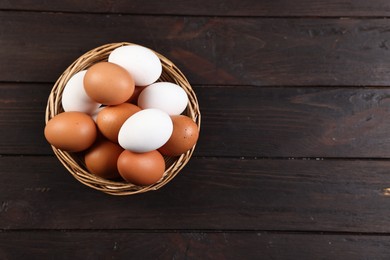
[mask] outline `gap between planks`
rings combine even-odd
[[[270,234],[277,234],[290,235],[314,235],[355,236],[390,236],[390,233],[384,232],[364,232],[342,231],[329,231],[313,230],[309,231],[303,230],[272,230],[256,229],[252,230],[240,229],[130,229],[125,228],[121,229],[0,229],[0,233],[21,233],[25,232],[46,233],[52,232],[53,233],[104,233],[102,232],[111,233],[165,233],[169,234],[182,233],[207,233],[211,234],[226,233],[255,234],[253,233]]]
[[[292,160],[311,161],[309,160],[318,161],[389,161],[390,158],[386,157],[374,157],[370,158],[364,157],[275,157],[253,156],[193,156],[190,158],[197,159],[230,159],[253,160]],[[54,154],[0,154],[0,157],[55,157]]]
[[[232,84],[225,85],[223,84],[191,84],[192,87],[197,88],[222,88],[220,87],[227,88],[276,88],[274,89],[281,88],[289,89],[300,88],[314,88],[335,89],[339,89],[341,88],[363,90],[366,89],[390,89],[390,86],[372,85],[367,86],[363,85],[254,85]],[[2,84],[3,85],[45,85],[54,85],[56,82],[46,81],[4,81],[0,80],[0,88]]]
[[[289,16],[283,15],[284,16],[272,15],[231,15],[221,14],[217,15],[205,14],[174,14],[164,13],[160,14],[150,13],[135,13],[127,12],[129,13],[115,12],[88,12],[66,11],[42,10],[13,9],[0,8],[0,12],[38,13],[62,14],[91,15],[106,15],[129,16],[154,16],[177,17],[206,17],[204,18],[212,17],[233,18],[231,19],[240,18],[249,18],[272,19],[363,19],[386,19],[390,18],[390,16],[381,16],[373,15],[375,16],[359,15],[342,15],[344,16],[336,15],[329,15],[325,16],[317,15],[293,15]]]

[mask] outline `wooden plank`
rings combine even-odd
[[[202,88],[198,91],[200,103],[202,109],[204,125],[199,143],[199,154],[231,156],[278,157],[384,157],[389,158],[390,144],[389,139],[390,121],[388,111],[390,89],[334,88],[261,88],[252,87],[220,88]]]
[[[253,160],[221,158],[193,158],[180,174],[160,190],[132,196],[118,197],[104,194],[78,183],[60,164],[55,157],[40,156],[16,157],[0,157],[0,183],[4,183],[0,199],[0,229],[122,229],[155,230],[179,229],[194,230],[274,230],[390,233],[389,171],[390,161],[318,160]]]
[[[388,110],[390,93],[390,88],[332,88],[310,87],[293,88],[267,87],[260,88],[252,87],[196,86],[195,90],[199,100],[202,116],[201,136],[195,154],[199,156],[240,156],[263,157],[339,157],[390,158],[390,142],[388,137],[390,130],[390,119]],[[45,107],[52,84],[38,84],[2,83],[0,87],[0,154],[53,154],[43,135]]]
[[[60,232],[54,231],[43,231],[39,232],[10,232],[0,233],[0,258],[5,259],[24,259],[27,255],[29,259],[122,259],[260,259],[377,259],[386,259],[390,252],[389,236],[341,235],[285,234],[276,234],[260,232],[237,233],[227,232],[215,233],[209,232],[157,233],[92,231],[83,232],[73,231]]]
[[[171,59],[186,75],[192,84],[210,85],[303,86],[314,85],[351,86],[387,86],[390,81],[390,55],[388,55],[389,21],[385,19],[264,19],[252,18],[160,16],[106,15],[94,14],[86,15],[55,13],[16,12],[0,12],[0,37],[0,58],[5,66],[0,66],[0,81],[54,82],[70,63],[86,51],[109,42],[130,41],[152,48]]]
[[[46,141],[43,132],[45,124],[45,112],[47,101],[52,85],[50,84],[0,84],[0,154],[52,154],[52,150]]]
[[[174,0],[145,2],[140,0],[94,1],[90,0],[81,2],[74,0],[67,0],[63,1],[57,0],[43,3],[40,1],[17,0],[19,1],[4,1],[0,2],[0,9],[5,10],[23,10],[46,11],[68,12],[117,13],[140,14],[192,15],[231,16],[275,16],[279,17],[294,16],[383,16],[389,16],[390,12],[390,6],[387,0],[374,0],[370,1],[358,0],[349,0],[345,1],[333,0],[318,0],[310,1],[306,0],[290,1],[286,0],[276,1],[225,0],[209,1],[204,0],[194,1],[184,1]]]

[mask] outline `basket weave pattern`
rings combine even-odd
[[[166,169],[162,179],[158,182],[149,186],[139,186],[124,182],[108,180],[99,177],[88,172],[84,164],[82,156],[76,153],[71,153],[63,151],[52,146],[54,153],[67,170],[80,182],[90,187],[112,195],[128,195],[146,192],[152,190],[157,190],[172,180],[189,161],[195,147],[178,157],[164,157],[166,164]],[[61,100],[64,87],[70,78],[79,71],[87,69],[94,64],[103,61],[107,61],[109,54],[115,49],[121,46],[134,44],[126,42],[120,43],[113,43],[104,45],[91,50],[81,56],[68,67],[58,79],[54,85],[50,93],[46,109],[45,120],[46,123],[53,117],[63,111]],[[172,82],[182,87],[188,95],[189,101],[186,111],[183,113],[193,119],[200,129],[201,117],[197,98],[191,86],[181,71],[169,60],[160,54],[155,52],[162,64],[163,69],[162,74],[158,81]]]

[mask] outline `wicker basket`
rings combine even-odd
[[[76,153],[69,153],[56,148],[52,146],[54,153],[67,170],[80,182],[90,187],[112,195],[130,195],[159,189],[173,179],[188,162],[193,152],[195,147],[178,157],[164,157],[166,162],[166,169],[162,179],[159,182],[149,186],[137,186],[126,182],[106,180],[88,172],[83,161],[83,157]],[[115,49],[121,46],[134,44],[126,42],[108,44],[101,46],[89,51],[80,57],[64,71],[52,88],[48,100],[45,118],[46,123],[53,117],[63,111],[61,100],[64,87],[73,74],[88,68],[95,63],[103,61],[107,61],[109,54]],[[184,114],[192,118],[200,130],[201,117],[197,98],[190,84],[180,70],[169,60],[160,54],[155,52],[160,59],[163,67],[162,74],[158,81],[172,82],[177,84],[185,90],[189,98],[189,103]]]

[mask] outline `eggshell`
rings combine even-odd
[[[134,90],[133,94],[127,102],[132,103],[137,105],[137,101],[140,94],[147,86],[135,86],[135,90]]]
[[[121,153],[118,159],[117,164],[118,170],[123,179],[133,184],[142,186],[151,185],[159,181],[163,176],[165,169],[165,162],[163,156],[156,150],[145,153],[136,153],[126,150]]]
[[[140,94],[138,98],[138,104],[142,109],[153,108],[159,109],[171,115],[179,115],[184,111],[187,106],[188,102],[188,97],[185,91],[179,86],[173,83],[167,82],[157,82],[146,87]]]
[[[83,83],[84,77],[86,73],[86,69],[82,71],[78,72],[71,77],[66,84],[63,91],[61,100],[63,109],[67,112],[72,111],[76,111],[83,112],[88,114],[92,114],[100,105],[100,104],[96,102],[89,97],[85,91]]]
[[[101,62],[95,64],[88,69],[84,77],[84,87],[87,95],[97,102],[107,105],[115,105],[120,104],[126,102],[130,98],[134,91],[135,87],[133,77],[123,68],[113,63],[105,62]]]
[[[49,143],[59,149],[70,152],[77,152],[82,151],[88,148],[93,144],[95,140],[97,135],[97,131],[96,126],[92,118],[88,115],[84,113],[80,112],[64,112],[55,116],[50,120],[48,122],[45,127],[44,132],[45,137]]]
[[[103,178],[108,179],[114,179],[120,177],[117,167],[117,161],[119,157],[123,150],[119,145],[111,142],[105,139],[100,139],[94,143],[93,146],[88,149],[85,154],[85,164],[87,168],[91,173]]]
[[[119,105],[113,106],[108,106],[103,109],[98,113],[97,120],[97,124],[98,128],[103,135],[108,139],[113,142],[118,143],[118,137],[119,131],[125,121],[131,116],[137,112],[141,110],[138,106],[128,103],[124,103]]]
[[[172,133],[173,127],[172,121],[168,114],[158,109],[145,109],[136,113],[126,120],[119,131],[118,140],[119,143],[123,148],[131,151],[140,153],[147,152],[157,149],[163,145],[170,137]]]
[[[198,139],[199,134],[198,127],[194,121],[190,118],[186,116],[182,115],[175,116],[171,116],[173,124],[173,131],[171,136],[169,139],[159,150],[161,154],[169,156],[178,156],[184,153],[192,148],[196,143]]]
[[[97,117],[101,110],[105,108],[107,106],[102,106],[98,108],[91,114],[91,116],[95,123],[97,122]]]
[[[133,77],[135,82],[135,86],[146,86],[151,84],[155,82],[160,76],[162,72],[162,67],[161,62],[157,55],[151,50],[145,47],[137,45],[133,45],[129,46],[124,46],[117,48],[111,52],[108,58],[108,61],[119,65],[126,69]]]

